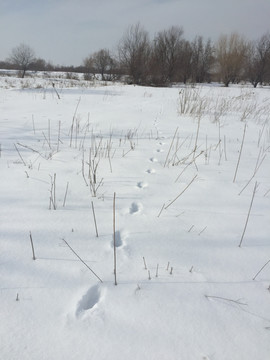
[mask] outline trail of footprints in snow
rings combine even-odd
[[[132,214],[136,214],[141,212],[143,208],[143,206],[142,204],[137,202],[133,202],[130,207],[129,210],[129,212],[132,216]],[[148,187],[148,183],[143,181],[141,181],[137,183],[137,188],[142,189],[146,188]],[[146,170],[146,173],[151,174],[157,173],[156,172],[156,170],[152,168],[150,168]],[[154,157],[152,157],[148,160],[152,163],[158,162],[158,159]],[[160,153],[164,151],[163,149],[159,148],[155,151],[158,153]],[[159,142],[158,146],[162,146],[166,143],[162,142]]]
[[[126,239],[127,239],[129,235],[127,231],[123,230],[117,230],[115,234],[115,244],[116,248],[123,248],[126,243]],[[141,213],[143,209],[143,205],[139,202],[132,202],[129,208],[129,212],[127,212],[131,215],[139,214]],[[137,183],[136,187],[139,189],[143,189],[148,187],[148,183],[144,181],[141,181]],[[150,174],[154,174],[156,172],[154,168],[150,168],[146,170],[146,173]],[[155,162],[159,161],[157,159],[153,157],[154,158],[150,158],[150,162]],[[114,237],[111,242],[111,246],[113,249],[114,245]],[[163,150],[161,149],[157,149],[157,152],[162,152]],[[159,143],[159,145],[163,145],[163,143]]]
[[[98,285],[93,286],[82,296],[80,300],[77,304],[75,313],[77,318],[79,318],[85,314],[90,313],[93,309],[97,308],[103,296],[104,289],[101,288],[100,284],[96,284]],[[125,230],[117,230],[115,234],[115,242],[116,248],[123,248],[130,234]],[[141,213],[143,209],[143,205],[138,202],[132,202],[129,208],[129,214],[132,215]],[[137,182],[137,188],[142,189],[148,187],[148,183],[143,181]],[[146,169],[146,173],[151,174],[155,174],[156,170],[152,168]],[[152,157],[148,160],[152,163],[158,162],[158,158]],[[163,152],[163,149],[159,148],[155,152],[159,153]],[[114,237],[111,242],[111,247],[114,248]],[[163,146],[165,143],[159,141],[159,146]]]
[[[75,314],[77,318],[81,317],[85,314],[91,313],[92,310],[97,308],[102,298],[103,294],[103,290],[99,284],[91,287],[81,298],[78,302],[76,308]],[[115,242],[116,248],[123,248],[128,238],[129,234],[126,230],[117,230],[115,234]],[[129,214],[132,215],[141,213],[143,209],[143,205],[138,202],[132,202],[129,209]],[[137,183],[137,188],[142,189],[148,187],[148,183],[143,181]],[[154,174],[156,171],[152,168],[146,169],[146,173],[150,174]],[[149,158],[150,162],[154,163],[158,161],[155,157]],[[111,242],[111,247],[114,248],[114,238]],[[161,149],[155,150],[159,153],[164,151]],[[159,143],[159,145],[164,145],[164,143]]]
[[[98,308],[98,306],[104,295],[104,290],[100,284],[96,284],[98,285],[93,286],[86,292],[85,293],[78,302],[76,307],[75,314],[78,319],[83,317],[85,315],[90,314],[94,311],[93,310]],[[124,246],[129,235],[128,231],[122,230],[118,230],[115,234],[115,242],[116,248],[120,248]],[[112,239],[111,244],[112,249],[114,246],[114,239]]]

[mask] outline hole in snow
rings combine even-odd
[[[130,214],[132,214],[140,212],[142,209],[143,208],[141,204],[134,202],[133,202],[130,207]]]
[[[149,185],[147,183],[142,181],[143,182],[138,182],[137,185],[138,188],[145,188]]]
[[[96,285],[91,288],[86,292],[78,303],[76,312],[76,316],[78,316],[85,312],[86,311],[91,309],[96,305],[97,305],[100,299],[100,289],[99,285]]]
[[[150,174],[152,174],[156,172],[155,169],[148,169],[146,172]]]
[[[119,230],[115,232],[115,239],[116,247],[120,247],[124,245],[125,243],[125,241],[129,235],[125,230],[121,230],[120,232]],[[114,239],[112,239],[111,246],[114,247]]]
[[[116,247],[119,247],[123,245],[123,243],[121,233],[120,231],[116,231],[115,234],[115,243]],[[112,242],[112,247],[114,244],[114,239]]]

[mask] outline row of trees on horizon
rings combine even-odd
[[[148,33],[141,24],[138,23],[129,27],[122,36],[114,53],[107,49],[101,49],[91,54],[83,60],[81,66],[55,66],[41,58],[36,58],[34,50],[30,46],[22,44],[12,49],[10,56],[6,61],[0,61],[0,68],[20,70],[20,76],[24,77],[27,70],[38,71],[59,71],[84,73],[85,80],[89,80],[99,74],[103,80],[114,80],[124,77],[130,83],[142,85],[161,86],[168,86],[176,82],[189,83],[200,83],[216,81],[221,82],[226,86],[243,81],[252,83],[255,88],[259,84],[270,84],[270,33],[263,34],[258,40],[252,41],[237,33],[232,33],[228,35],[221,35],[214,44],[210,39],[204,40],[202,36],[198,36],[192,41],[188,41],[183,37],[184,32],[181,27],[173,26],[168,29],[158,32],[152,40]]]

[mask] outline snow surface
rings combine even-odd
[[[2,77],[0,84],[0,142],[1,146],[0,169],[0,274],[1,278],[0,305],[0,359],[17,359],[120,360],[124,359],[213,360],[268,360],[270,356],[270,263],[257,275],[270,258],[270,191],[270,137],[269,118],[270,108],[269,89],[240,86],[225,88],[215,85],[167,88],[149,88],[116,84],[108,86],[61,82],[54,89],[48,79],[35,78],[22,80]],[[116,193],[115,231],[117,287],[114,284],[113,197]],[[96,167],[96,184],[90,184],[89,172]],[[33,240],[36,260],[32,258],[30,231]],[[181,113],[185,94],[189,107]],[[97,238],[92,208],[93,203],[98,233]],[[252,205],[253,190],[257,181],[257,186]],[[83,262],[72,252],[68,245],[79,255]]]

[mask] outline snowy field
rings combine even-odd
[[[0,358],[6,360],[28,359],[49,360],[142,360],[270,360],[270,185],[270,89],[245,86],[221,87],[217,85],[167,88],[151,88],[114,84],[109,86],[56,80],[54,88],[50,79],[30,78],[22,80],[3,76],[0,80],[0,200],[0,305]],[[116,258],[116,287],[114,272],[114,242]],[[36,259],[32,259],[31,237]]]

